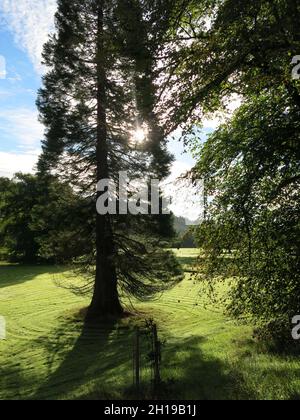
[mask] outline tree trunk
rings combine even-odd
[[[96,262],[96,273],[93,298],[87,314],[88,321],[101,317],[113,316],[117,317],[122,315],[123,311],[119,298],[117,287],[117,276],[115,262],[115,257],[116,253],[110,215],[101,215],[97,214],[96,225],[96,249],[97,253]],[[106,78],[105,63],[104,40],[104,18],[103,5],[104,1],[99,1],[98,20],[97,59],[97,145],[96,153],[97,165],[97,183],[101,180],[109,178],[108,157],[107,132],[106,105]],[[98,192],[97,199],[104,193]]]

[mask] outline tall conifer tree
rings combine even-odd
[[[145,1],[91,0],[77,1],[59,0],[56,18],[56,32],[45,46],[43,58],[50,70],[44,78],[44,87],[39,91],[38,104],[42,121],[46,127],[46,138],[43,145],[43,153],[39,162],[40,172],[56,170],[84,195],[94,196],[90,218],[92,222],[89,240],[95,241],[95,255],[86,256],[90,267],[96,266],[93,298],[88,314],[89,319],[104,315],[120,316],[123,310],[119,297],[120,288],[139,298],[147,298],[157,291],[169,286],[180,273],[173,256],[160,248],[158,236],[161,232],[161,218],[145,215],[134,216],[128,215],[113,216],[96,214],[95,202],[103,193],[94,194],[96,182],[105,179],[118,181],[119,171],[127,171],[131,177],[143,174],[144,178],[167,176],[171,158],[167,152],[164,132],[154,111],[156,103],[155,76],[155,51],[159,46],[158,39],[147,32],[153,29],[154,14],[163,9],[154,2],[154,9]],[[134,144],[134,130],[147,125],[148,137],[142,145]],[[158,34],[162,37],[172,10],[165,7]],[[170,217],[164,220],[170,226]],[[172,232],[168,227],[166,236]]]

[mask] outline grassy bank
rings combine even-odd
[[[126,319],[115,324],[107,323],[96,328],[85,329],[80,317],[75,315],[88,304],[88,298],[74,296],[70,291],[57,287],[55,280],[64,278],[66,274],[64,268],[42,267],[25,267],[0,265],[0,315],[5,316],[7,323],[7,341],[0,341],[0,399],[32,399],[120,398],[129,397],[132,380],[132,345],[134,320]],[[136,305],[141,318],[154,318],[159,326],[160,336],[164,341],[163,352],[162,375],[167,384],[166,391],[169,397],[184,399],[300,399],[300,361],[296,358],[265,353],[260,351],[252,338],[252,327],[238,324],[224,316],[219,308],[204,309],[197,285],[188,273],[184,281],[172,290],[159,297],[156,301]],[[195,250],[183,250],[177,254],[188,270],[195,256]],[[150,378],[148,369],[142,371],[143,382],[148,385]],[[147,353],[146,337],[143,352]]]

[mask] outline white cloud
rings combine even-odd
[[[228,100],[227,106],[229,114],[231,114],[231,115],[242,105],[243,101],[243,97],[237,94],[233,94]]]
[[[171,173],[168,179],[168,180],[173,182],[178,178],[186,173],[192,169],[193,165],[182,161],[177,160],[177,161],[174,162],[171,168]]]
[[[37,111],[24,108],[16,108],[12,109],[0,109],[0,127],[1,133],[9,137],[13,140],[18,143],[19,148],[27,151],[31,151],[36,149],[39,147],[41,139],[43,138],[43,126],[38,122]]]
[[[216,116],[209,118],[205,118],[202,122],[203,129],[208,130],[216,130],[224,121],[224,117],[218,117],[216,114]]]
[[[176,216],[185,218],[187,223],[196,221],[203,216],[203,192],[202,183],[200,180],[197,186],[192,186],[191,183],[185,180],[181,181],[179,179],[192,169],[192,166],[185,162],[179,161],[175,161],[171,169],[171,173],[167,180],[162,183],[162,189],[166,197],[170,197],[172,201],[170,209]]]
[[[7,177],[11,178],[16,172],[30,173],[34,173],[34,167],[37,163],[39,151],[38,150],[30,153],[26,153],[22,154],[6,152],[0,152],[0,176]]]
[[[0,9],[4,14],[5,18],[10,29],[13,33],[15,37],[15,41],[23,50],[27,52],[38,74],[42,72],[41,55],[44,43],[47,41],[48,35],[53,29],[53,19],[56,8],[56,0],[2,0],[0,4]]]
[[[205,118],[202,122],[203,127],[204,129],[215,130],[222,124],[227,120],[225,119],[232,117],[232,116],[237,109],[241,106],[243,102],[243,98],[236,94],[234,94],[227,98],[226,103],[226,112],[221,113],[217,113],[213,115],[209,118]]]

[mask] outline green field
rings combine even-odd
[[[300,399],[300,363],[297,358],[264,353],[252,339],[252,327],[239,325],[223,316],[219,308],[204,309],[197,285],[188,272],[184,281],[155,301],[136,305],[140,317],[123,320],[116,324],[108,323],[86,330],[78,313],[88,304],[88,298],[79,297],[56,285],[56,280],[66,276],[64,268],[44,267],[25,267],[1,264],[0,269],[0,315],[5,316],[7,323],[7,341],[0,341],[0,399],[83,399],[130,398],[132,394],[132,353],[133,327],[137,319],[141,324],[143,318],[153,317],[158,323],[160,337],[164,340],[162,370],[162,377],[166,383],[164,392],[167,397],[183,399]],[[192,249],[178,252],[179,257],[188,270],[196,254]],[[148,370],[144,368],[142,377],[146,390],[150,380]],[[148,348],[145,342],[144,351]]]

